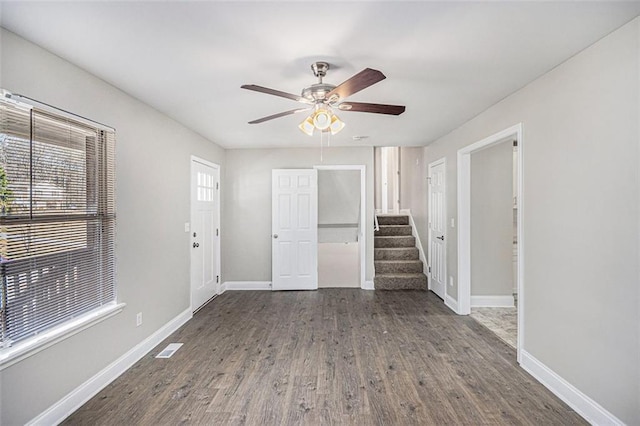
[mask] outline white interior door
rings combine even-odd
[[[429,165],[428,175],[429,179],[428,193],[429,205],[428,219],[429,227],[429,247],[430,289],[443,299],[445,298],[446,272],[446,247],[445,242],[446,220],[445,201],[446,203],[445,182],[445,164],[444,160],[440,160]]]
[[[192,159],[191,166],[191,223],[190,227],[191,261],[191,305],[193,312],[199,308],[218,293],[220,259],[219,214],[219,166],[196,159]]]
[[[318,285],[317,260],[318,240],[317,235],[317,216],[318,212],[317,197],[317,169],[287,169],[272,171],[272,290],[292,290],[317,289]]]

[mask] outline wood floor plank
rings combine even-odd
[[[228,292],[218,297],[200,311],[186,324],[68,418],[63,424],[130,425],[218,424],[223,425],[501,425],[584,425],[585,421],[517,365],[515,351],[471,318],[454,315],[433,293],[419,291],[372,292],[353,289],[323,289],[311,292]],[[170,342],[185,343],[170,359],[155,359],[155,355]]]

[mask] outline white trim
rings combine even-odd
[[[220,168],[220,165],[216,163],[212,162],[197,156],[193,155],[190,156],[191,161],[195,161],[210,167],[215,168]]]
[[[375,290],[374,285],[374,281],[365,281],[365,283],[363,287],[361,288],[364,290]]]
[[[458,301],[456,300],[448,294],[445,294],[445,298],[444,302],[446,306],[456,313],[456,314],[461,315],[460,311],[459,313]]]
[[[18,342],[14,346],[0,350],[0,371],[25,359],[82,331],[119,313],[123,310],[126,305],[125,303],[116,304],[114,303],[83,315],[73,320],[61,324],[22,342]]]
[[[517,174],[517,242],[517,295],[518,314],[517,341],[517,361],[521,364],[521,354],[524,343],[524,319],[525,315],[524,302],[524,252],[523,211],[524,203],[523,180],[524,173],[523,160],[524,151],[522,122],[458,150],[457,155],[457,177],[458,255],[458,301],[459,315],[469,315],[471,306],[471,227],[470,223],[471,213],[471,153],[490,147],[511,137],[516,139],[518,147],[517,154],[518,167]]]
[[[525,370],[590,423],[594,425],[624,425],[624,422],[619,419],[596,402],[576,388],[571,384],[533,356],[523,349],[522,352],[521,367]]]
[[[432,244],[431,219],[431,206],[429,205],[431,188],[430,181],[432,168],[441,164],[443,165],[445,178],[443,184],[444,199],[443,214],[445,222],[444,227],[444,236],[443,247],[444,263],[443,261],[444,269],[443,274],[445,281],[443,284],[444,290],[445,301],[449,298],[453,300],[448,293],[449,287],[448,266],[448,229],[449,223],[447,213],[447,183],[446,181],[447,165],[446,157],[443,157],[431,162],[427,166],[427,174],[429,181],[427,189],[427,227],[428,237],[427,241],[429,250]],[[428,287],[431,291],[431,284],[432,280],[431,273],[429,273]],[[427,258],[426,259],[425,263],[429,268],[431,266]],[[456,313],[458,313],[458,304],[456,300]]]
[[[366,220],[367,216],[366,191],[366,165],[316,165],[313,169],[322,170],[349,170],[360,171],[360,217],[359,236],[358,240],[359,246],[360,268],[360,289],[366,289],[366,247],[367,233],[369,230]]]
[[[166,338],[192,318],[192,313],[190,308],[181,313],[126,353],[40,414],[27,423],[27,425],[52,424],[59,424],[71,414],[127,370]]]
[[[511,308],[515,307],[514,303],[514,299],[512,295],[505,296],[499,295],[488,295],[486,296],[471,296],[471,307],[511,307]]]
[[[272,290],[272,281],[229,281],[225,282],[221,285],[221,293],[224,293],[226,291],[238,291],[261,290]]]

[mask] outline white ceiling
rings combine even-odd
[[[241,84],[256,84],[296,94],[305,86],[316,82],[309,64],[322,59],[333,65],[324,82],[338,84],[366,67],[382,70],[387,79],[348,98],[355,101],[406,105],[407,111],[399,117],[353,112],[339,113],[347,127],[330,141],[332,145],[424,145],[445,134],[640,14],[640,2],[365,2],[211,2],[46,2],[3,2],[0,16],[2,26],[83,68],[150,105],[225,148],[305,146],[318,143],[318,137],[310,138],[296,128],[304,115],[294,115],[251,126],[246,121],[300,107],[294,101],[240,89]],[[361,142],[352,140],[355,135],[370,136]]]

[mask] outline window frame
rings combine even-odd
[[[115,194],[115,130],[111,128],[49,105],[27,98],[30,102],[15,101],[6,91],[0,91],[4,99],[17,104],[26,109],[52,116],[57,119],[72,121],[96,130],[97,134],[102,134],[106,131],[112,135],[113,149],[105,152],[102,160],[98,160],[101,174],[106,170],[112,174],[107,184],[101,177],[96,188],[97,192],[112,191],[108,198],[112,200],[112,204],[102,205],[104,199],[98,198],[97,205],[98,210],[96,214],[87,211],[83,214],[76,215],[68,214],[53,214],[46,219],[61,219],[66,222],[72,217],[88,222],[92,218],[99,219],[101,224],[105,221],[113,220],[112,232],[110,245],[105,252],[99,251],[98,257],[110,256],[107,260],[101,259],[110,265],[113,282],[113,300],[104,302],[96,308],[74,315],[66,314],[67,318],[32,335],[18,340],[4,347],[0,343],[0,371],[34,354],[120,313],[127,305],[118,300],[116,273],[115,236],[116,225]],[[11,226],[11,222],[21,222],[25,220],[6,215],[4,222],[5,226]],[[89,169],[84,172],[87,180]],[[111,168],[105,166],[110,160]],[[30,212],[32,220],[36,218]],[[101,143],[107,143],[105,135],[105,140]],[[38,223],[36,219],[31,223]],[[31,121],[33,116],[30,112]]]

